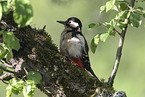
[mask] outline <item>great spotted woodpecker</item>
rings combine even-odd
[[[69,18],[65,21],[56,21],[59,23],[63,24],[65,28],[61,35],[60,44],[60,52],[69,58],[71,62],[73,62],[80,67],[90,72],[93,76],[97,78],[90,66],[90,63],[88,53],[89,50],[87,42],[85,38],[82,33],[82,24],[80,20],[78,18],[74,17],[71,17]]]

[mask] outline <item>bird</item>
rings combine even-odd
[[[94,77],[98,79],[91,67],[90,64],[89,57],[88,53],[89,49],[87,42],[83,34],[82,33],[82,24],[80,20],[76,17],[71,17],[69,18],[65,21],[57,21],[58,23],[63,24],[65,28],[61,34],[60,41],[60,53],[66,56],[70,61],[75,63],[78,66],[91,73]]]

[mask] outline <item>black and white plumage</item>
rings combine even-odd
[[[85,69],[90,72],[93,76],[97,78],[90,66],[90,63],[88,53],[89,50],[87,42],[85,38],[82,33],[82,25],[81,21],[77,18],[76,17],[72,17],[70,18],[65,21],[56,21],[64,25],[65,27],[65,28],[61,35],[60,44],[60,52],[66,56],[73,62],[80,67],[83,67],[81,68]]]

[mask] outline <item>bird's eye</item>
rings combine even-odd
[[[67,22],[70,24],[71,24],[71,21]]]

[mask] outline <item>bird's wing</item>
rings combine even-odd
[[[83,63],[84,68],[88,71],[95,77],[98,79],[94,73],[90,65],[89,57],[88,53],[89,49],[87,42],[84,36],[83,37],[83,33],[82,35],[81,33],[76,36],[82,41],[83,45],[83,55],[81,59]]]
[[[84,36],[82,35],[84,34],[79,33],[76,35],[81,42],[82,42],[83,46],[83,53],[87,55],[88,55],[89,48],[86,40]]]

